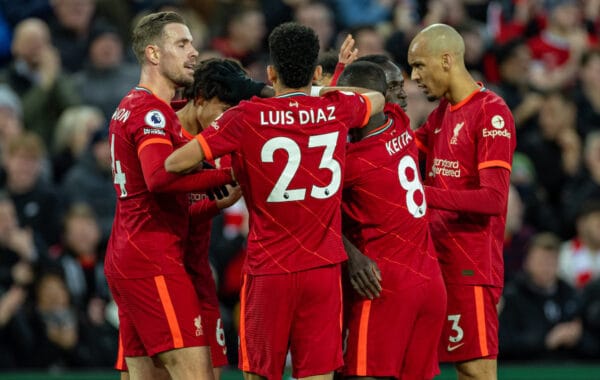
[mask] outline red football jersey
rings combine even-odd
[[[209,303],[218,308],[218,301],[216,293],[209,260],[209,249],[212,226],[212,220],[215,214],[209,214],[201,217],[193,216],[190,219],[189,232],[185,250],[184,257],[186,268],[194,274],[193,281],[200,299],[205,303]],[[205,192],[189,193],[189,199],[190,207],[198,202],[206,202],[213,203]],[[228,155],[213,161],[209,161],[212,166],[218,168],[231,168],[231,161]],[[204,286],[206,281],[213,282],[208,286]],[[189,140],[194,138],[188,134]],[[184,136],[187,134],[184,129]]]
[[[252,275],[294,272],[340,262],[346,259],[341,237],[341,191],[345,157],[346,138],[349,128],[365,125],[370,115],[370,101],[361,95],[334,91],[322,97],[313,97],[297,92],[274,98],[254,98],[228,110],[197,137],[207,158],[232,153],[232,162],[237,181],[240,183],[249,212],[249,230],[245,270]]]
[[[174,148],[186,142],[181,133],[181,125],[173,109],[166,103],[144,88],[136,87],[123,99],[114,113],[110,122],[109,133],[113,171],[113,178],[117,195],[116,211],[111,235],[108,244],[105,263],[105,271],[108,276],[124,278],[139,278],[172,273],[177,273],[177,266],[181,271],[183,246],[188,231],[188,195],[184,193],[150,193],[145,182],[138,153],[147,145],[161,141],[172,144]]]
[[[494,93],[482,87],[458,104],[452,105],[443,98],[438,107],[432,112],[424,125],[416,131],[417,145],[427,154],[425,184],[443,189],[466,190],[479,188],[479,170],[491,167],[501,167],[511,170],[512,158],[516,143],[516,138],[514,122],[511,112],[502,99]],[[502,216],[430,209],[430,227],[432,236],[446,283],[503,286],[503,261],[502,252],[505,223],[505,212]]]
[[[342,208],[344,233],[359,250],[379,263],[395,264],[402,268],[402,278],[396,281],[409,287],[417,285],[437,274],[439,276],[440,270],[429,232],[426,201],[418,166],[418,151],[408,117],[398,105],[387,103],[384,111],[388,118],[387,122],[379,128],[371,131],[370,135],[357,142],[349,143],[347,149]]]

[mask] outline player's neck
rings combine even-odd
[[[186,131],[192,135],[198,134],[202,129],[201,125],[197,121],[195,109],[192,101],[189,101],[184,107],[177,111],[177,115],[181,122],[182,126]]]
[[[277,82],[273,84],[273,87],[275,91],[275,96],[279,96],[288,94],[290,93],[301,92],[305,94],[310,94],[311,86],[310,84],[304,87],[298,88],[292,88],[281,85],[281,83]]]
[[[358,135],[361,140],[368,136],[372,133],[386,125],[388,120],[387,116],[382,112],[378,113],[378,114],[371,116],[367,125],[362,128],[358,129]]]
[[[445,96],[450,103],[454,105],[459,103],[471,95],[475,91],[479,90],[481,88],[477,82],[473,79],[469,73],[465,70],[464,72],[461,72],[452,79],[450,83],[449,89]]]
[[[142,69],[139,85],[137,86],[145,88],[152,92],[155,96],[159,98],[168,104],[169,104],[175,95],[175,88],[173,83],[163,76],[156,73],[152,72]]]

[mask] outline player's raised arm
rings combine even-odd
[[[166,171],[173,173],[183,173],[197,166],[204,160],[205,156],[203,149],[201,147],[198,139],[194,139],[172,152],[166,159],[164,164]]]

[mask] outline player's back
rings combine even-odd
[[[109,129],[109,137],[112,162],[113,180],[117,197],[117,203],[113,228],[107,249],[106,270],[108,275],[126,278],[144,277],[172,272],[181,262],[182,242],[187,233],[188,223],[188,200],[186,194],[154,193],[149,191],[143,174],[139,154],[146,146],[157,143],[171,144],[175,147],[183,143],[179,121],[171,108],[164,102],[144,88],[134,88],[121,102],[112,117]]]
[[[233,154],[233,165],[237,180],[241,185],[250,216],[250,229],[248,239],[247,271],[252,274],[260,274],[292,272],[340,262],[346,258],[341,239],[341,216],[340,211],[342,176],[345,164],[345,143],[349,128],[364,125],[370,104],[362,96],[352,93],[332,92],[323,97],[309,97],[302,93],[291,93],[280,97],[265,99],[254,98],[228,111],[213,123],[213,134],[219,134],[219,128],[229,131],[228,125],[232,123],[238,126],[235,139],[242,141]],[[214,149],[232,139],[222,138],[210,147]]]
[[[342,208],[343,213],[344,233],[362,252],[379,263],[398,264],[393,275],[402,277],[398,282],[412,287],[440,273],[428,226],[428,211],[418,167],[418,152],[408,118],[397,105],[387,104],[384,110],[389,119],[380,127],[375,129],[366,137],[359,141],[348,144]]]

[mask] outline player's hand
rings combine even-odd
[[[348,34],[341,46],[340,51],[338,55],[338,62],[343,64],[347,66],[356,60],[358,56],[358,49],[354,48],[355,42],[352,35]]]
[[[227,192],[227,195],[223,197],[216,200],[216,204],[219,209],[223,209],[229,207],[238,201],[242,197],[242,192],[240,186],[236,184],[232,185],[227,185],[223,187]]]
[[[260,96],[262,91],[266,84],[262,82],[255,81],[242,73],[233,67],[230,67],[226,64],[218,68],[218,74],[214,75],[214,79],[224,84],[240,101],[243,100],[249,99],[253,96]]]
[[[372,259],[361,253],[360,255],[356,255],[348,259],[348,269],[351,283],[354,289],[362,296],[370,299],[379,298],[382,288],[380,283],[382,279],[381,277],[381,273],[376,263]]]

